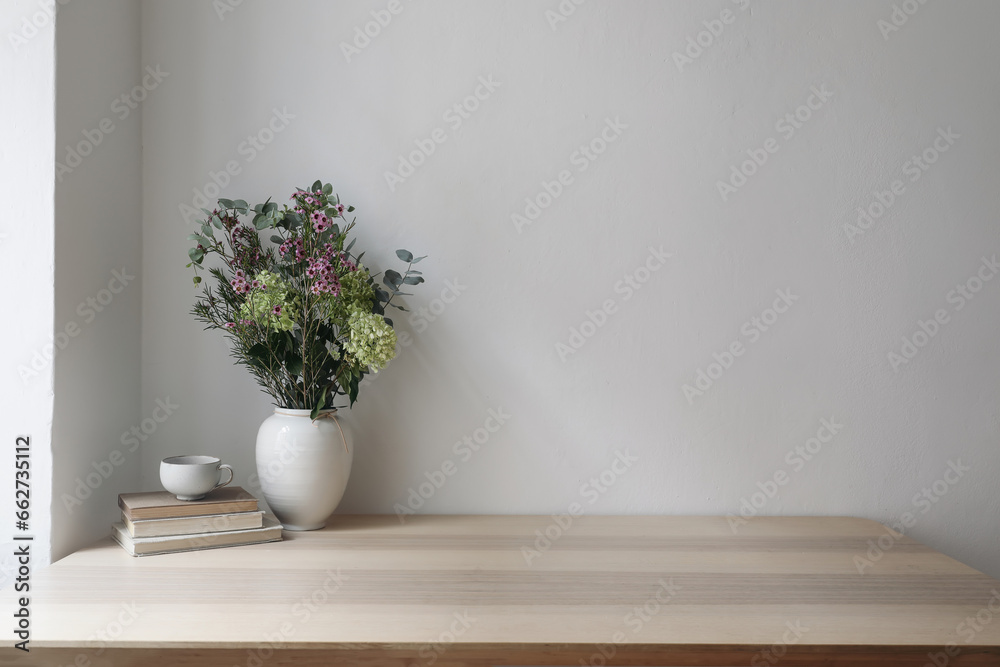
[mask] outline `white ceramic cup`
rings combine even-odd
[[[189,501],[202,499],[212,490],[225,486],[233,481],[234,475],[232,467],[226,464],[222,464],[220,458],[196,455],[167,457],[160,462],[160,479],[164,488],[181,500]],[[227,469],[231,475],[225,483],[220,483],[222,469]]]

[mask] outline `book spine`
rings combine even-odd
[[[177,508],[172,505],[169,509],[177,511],[162,515],[163,507],[144,508],[129,513],[130,518],[134,520],[162,519],[167,518],[182,518],[208,515],[237,513],[255,511],[260,511],[257,501],[242,501],[235,503],[227,503],[223,505],[195,505]]]

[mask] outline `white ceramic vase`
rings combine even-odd
[[[262,494],[271,510],[286,530],[303,531],[322,528],[341,500],[349,479],[353,458],[353,444],[349,433],[337,419],[335,410],[322,411],[316,421],[310,420],[310,410],[275,408],[274,413],[263,422],[259,430],[256,443],[256,463]]]

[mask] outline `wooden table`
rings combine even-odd
[[[924,666],[937,654],[938,666],[1000,665],[1000,582],[871,521],[851,518],[757,518],[733,531],[722,517],[565,517],[561,525],[549,516],[412,516],[403,525],[395,516],[335,516],[324,531],[286,534],[279,543],[133,559],[107,539],[33,574],[31,653],[3,648],[0,664],[42,665],[311,666],[339,664],[410,665],[903,665]],[[3,596],[3,632],[9,641],[13,592]]]

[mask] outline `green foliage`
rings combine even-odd
[[[341,395],[352,404],[357,400],[361,382],[368,373],[380,371],[395,354],[396,337],[392,320],[384,316],[387,307],[406,309],[392,300],[406,294],[399,288],[424,283],[422,275],[411,267],[423,259],[401,248],[395,255],[408,266],[402,273],[389,268],[379,279],[360,263],[365,253],[352,254],[356,239],[348,238],[357,220],[343,217],[355,208],[342,206],[331,185],[317,181],[307,190],[295,190],[292,207],[267,200],[251,207],[245,200],[220,199],[216,210],[203,210],[205,218],[187,239],[195,244],[188,252],[195,285],[203,288],[190,313],[208,329],[221,330],[231,341],[231,357],[246,368],[278,406],[311,410],[314,418],[320,410],[332,407]],[[213,280],[203,286],[198,270],[206,269]]]

